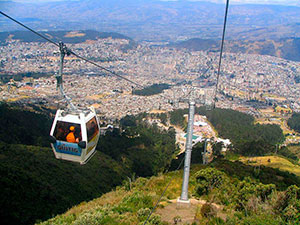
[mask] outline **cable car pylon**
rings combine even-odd
[[[175,99],[175,92],[174,94],[174,98],[170,101],[169,101],[172,105],[177,106],[181,103],[188,103],[189,106],[188,123],[186,141],[185,149],[184,170],[183,175],[183,179],[181,193],[180,197],[177,200],[177,204],[180,205],[189,205],[190,201],[188,197],[188,193],[189,179],[190,171],[191,157],[193,142],[192,143],[193,137],[193,133],[194,119],[196,103],[197,104],[205,105],[208,110],[212,108],[210,104],[212,104],[212,101],[208,101],[209,97],[207,92],[205,90],[204,93],[203,93],[196,95],[196,92],[195,87],[191,87],[191,90],[188,91],[188,96],[184,96],[183,98]]]

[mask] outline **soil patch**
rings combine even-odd
[[[170,224],[175,224],[179,225],[184,224],[192,224],[195,220],[195,216],[198,204],[203,205],[206,201],[202,200],[190,199],[191,203],[187,206],[185,206],[177,204],[177,199],[173,199],[175,200],[171,200],[168,202],[162,202],[161,205],[166,205],[162,208],[158,208],[155,213],[161,215],[161,220]],[[176,217],[177,219],[177,223],[175,223]]]

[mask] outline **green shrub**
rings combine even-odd
[[[147,178],[139,177],[133,184],[133,186],[137,188],[141,188],[145,186],[148,181],[148,179]]]
[[[283,193],[279,195],[277,201],[274,206],[274,209],[285,218],[286,221],[292,221],[299,222],[300,224],[300,188],[295,185],[292,185]]]
[[[81,225],[83,224],[96,225],[101,223],[104,217],[104,214],[101,212],[92,213],[88,212],[81,215],[73,222],[73,225]]]
[[[213,206],[211,206],[213,205],[209,203],[205,203],[201,208],[201,213],[202,217],[212,217],[216,216],[216,212]]]
[[[275,215],[271,215],[266,213],[267,214],[260,214],[258,215],[254,214],[249,216],[245,216],[242,214],[235,214],[235,216],[227,218],[226,225],[238,225],[236,224],[243,225],[282,225],[286,224],[281,218]]]
[[[167,223],[161,221],[161,217],[159,215],[153,214],[151,216],[145,225],[167,225]],[[145,221],[141,222],[140,221],[139,225],[144,225]]]
[[[139,221],[145,221],[150,213],[152,211],[148,208],[143,208],[139,209],[137,213],[137,218],[138,216]]]
[[[208,225],[224,225],[228,223],[224,222],[224,220],[218,217],[213,217],[215,218],[210,219],[207,224]]]
[[[200,196],[204,194],[208,194],[211,190],[218,187],[224,183],[225,182],[227,182],[227,178],[226,174],[214,168],[209,168],[211,167],[207,168],[206,168],[199,171],[195,174],[196,182],[197,183],[195,188],[196,192],[197,195]]]
[[[125,197],[119,205],[114,207],[113,210],[114,211],[119,213],[130,212],[137,212],[139,209],[144,208],[152,208],[153,206],[152,197],[148,195],[144,195],[142,192],[138,192],[138,191],[130,195]]]

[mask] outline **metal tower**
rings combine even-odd
[[[195,109],[196,104],[201,104],[207,106],[208,110],[212,108],[211,104],[214,102],[209,98],[213,95],[209,96],[208,93],[211,91],[204,91],[203,93],[199,94],[196,96],[195,88],[193,86],[192,89],[188,94],[188,98],[181,98],[177,100],[174,99],[172,102],[174,105],[178,105],[179,101],[181,103],[188,103],[189,105],[188,125],[187,132],[185,151],[184,169],[181,196],[178,198],[177,203],[190,203],[188,196],[188,188],[190,169],[191,158],[193,133],[193,132]]]

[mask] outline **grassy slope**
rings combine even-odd
[[[300,151],[300,146],[288,146],[289,150],[293,153],[296,154],[298,158],[300,159]],[[300,161],[299,159],[299,163],[300,163]]]
[[[241,161],[253,165],[261,165],[274,168],[277,168],[283,171],[285,171],[296,174],[298,176],[300,176],[300,166],[292,163],[288,160],[282,157],[276,156],[263,156],[261,157],[241,157]],[[270,162],[267,161],[271,160],[270,161]]]
[[[182,179],[182,170],[167,173],[156,177],[152,177],[148,179],[144,178],[139,178],[132,184],[131,189],[129,183],[124,183],[122,187],[117,187],[115,191],[110,192],[100,197],[89,202],[84,202],[72,208],[64,214],[56,216],[56,217],[38,225],[73,224],[122,224],[126,225],[137,224],[143,224],[148,214],[146,213],[145,208],[152,208],[160,196],[160,195],[173,175],[174,178],[162,199],[165,203],[169,200],[178,198],[180,196]],[[212,166],[224,172],[232,178],[236,178],[243,179],[248,176],[254,178],[255,169],[253,166],[245,165],[238,161],[232,162],[225,160],[217,160],[208,166]],[[267,183],[282,183],[284,189],[293,184],[300,184],[300,179],[293,179],[297,176],[292,175],[292,179],[287,172],[278,172],[276,169],[261,167],[261,176],[256,177],[260,182]],[[189,192],[192,198],[194,192],[195,184],[194,173],[207,166],[196,164],[192,166],[190,176],[191,176],[189,188]],[[156,216],[152,217],[154,221]]]
[[[137,212],[142,208],[150,208],[154,206],[170,179],[174,176],[172,181],[163,198],[163,200],[171,199],[175,199],[180,196],[181,185],[182,181],[182,170],[179,170],[147,179],[145,178],[138,178],[132,185],[130,190],[129,183],[124,183],[124,185],[116,188],[116,190],[105,194],[99,198],[93,200],[89,202],[84,202],[68,210],[65,214],[59,215],[54,218],[40,224],[40,225],[65,224],[93,224],[94,218],[101,224],[137,224],[143,221],[144,217],[140,219]],[[199,165],[193,165],[191,172],[191,176],[203,166]],[[193,193],[194,183],[191,183],[189,189]],[[103,220],[99,220],[102,215]]]

